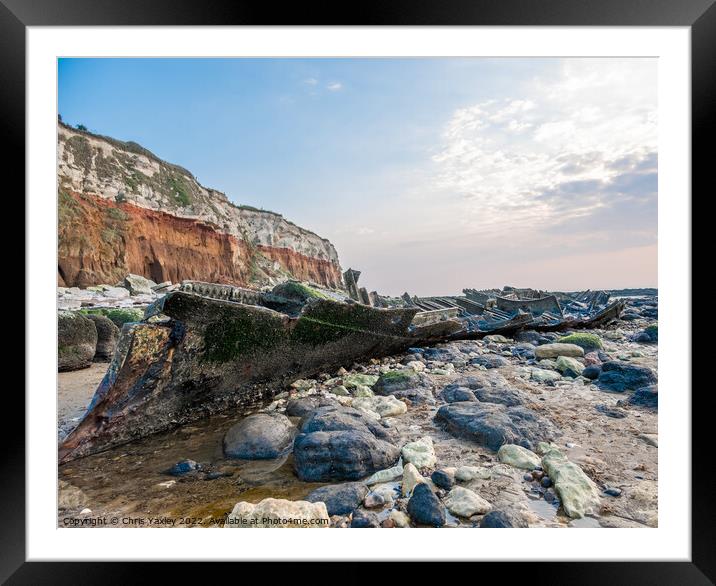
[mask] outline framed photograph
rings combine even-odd
[[[716,11],[711,0],[625,2],[451,2],[422,6],[396,3],[357,7],[351,22],[326,7],[275,10],[252,3],[0,1],[4,124],[9,151],[8,177],[26,197],[26,398],[6,393],[24,415],[24,429],[13,432],[5,464],[2,578],[10,583],[94,583],[105,581],[108,561],[520,561],[509,569],[525,580],[547,570],[556,583],[714,583],[713,480],[705,396],[691,393],[691,200],[706,166],[705,137],[713,123]],[[137,566],[114,566],[112,573],[134,580]]]

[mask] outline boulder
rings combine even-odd
[[[473,491],[463,487],[457,486],[450,490],[448,494],[444,499],[444,504],[451,513],[460,517],[470,517],[477,514],[484,514],[492,509],[492,505],[487,501]]]
[[[492,510],[484,516],[480,523],[480,528],[526,528],[529,526],[521,514],[506,510]]]
[[[600,493],[597,486],[582,470],[579,466],[571,462],[558,449],[549,449],[542,459],[542,467],[553,483],[555,491],[559,496],[563,507],[568,516],[572,518],[581,518],[588,514],[595,514],[599,512],[600,502]]]
[[[286,406],[285,415],[292,417],[303,417],[311,413],[321,407],[336,406],[336,401],[322,396],[312,396],[294,399],[290,399],[287,403]]]
[[[250,460],[271,459],[277,458],[288,451],[294,438],[295,428],[286,416],[279,414],[256,413],[248,416],[228,430],[223,439],[223,446],[224,454],[229,458],[234,458]]]
[[[336,431],[315,431],[308,433],[300,433],[296,438],[294,444],[294,468],[298,477],[305,482],[318,482],[336,480],[358,480],[395,464],[399,457],[398,448],[367,431],[353,429]]]
[[[597,380],[597,385],[602,389],[614,392],[624,392],[628,390],[633,390],[652,385],[657,383],[657,378],[654,372],[650,369],[646,367],[630,364],[618,360],[606,361],[602,366],[601,372]]]
[[[540,441],[549,441],[558,434],[553,424],[533,411],[522,406],[507,407],[503,405],[475,402],[446,404],[437,411],[436,419],[445,423],[447,428],[451,433],[469,438],[484,446],[496,451],[504,444],[517,444],[531,450]]]
[[[407,511],[411,519],[417,524],[438,527],[444,526],[446,521],[446,513],[445,508],[427,484],[421,483],[416,486],[408,503]]]
[[[93,321],[75,312],[61,311],[58,314],[58,371],[71,371],[89,367],[95,355],[97,343],[97,329]]]
[[[304,481],[355,480],[369,475],[377,470],[390,466],[398,459],[399,453],[396,447],[368,433],[359,431],[336,431],[334,432],[315,432],[308,434],[299,434],[294,444],[294,467],[299,478]]]
[[[541,460],[539,456],[533,452],[521,446],[513,444],[505,444],[498,449],[498,458],[501,462],[517,468],[528,470],[533,470],[541,465]]]
[[[564,356],[559,356],[556,360],[556,368],[563,375],[575,378],[583,372],[585,366],[575,358]]]
[[[355,408],[329,405],[312,411],[302,419],[299,426],[302,433],[311,433],[317,431],[344,431],[351,430],[368,432],[378,438],[393,443],[397,437],[395,431],[385,426],[363,412]]]
[[[129,274],[124,278],[123,282],[117,285],[119,287],[123,287],[130,291],[130,295],[151,295],[153,292],[152,288],[156,287],[156,283],[142,276],[133,274]]]
[[[521,398],[517,392],[506,387],[499,387],[487,387],[477,388],[473,392],[478,401],[485,403],[501,404],[507,406],[512,406],[521,405],[523,402]]]
[[[227,517],[224,528],[329,528],[330,521],[326,506],[323,502],[293,501],[281,499],[267,498],[256,504],[245,502],[238,502]]]
[[[86,317],[94,322],[97,332],[97,340],[96,349],[94,357],[94,361],[110,361],[115,352],[120,333],[120,329],[108,318],[102,315],[90,314]]]
[[[415,441],[406,443],[401,450],[402,457],[404,462],[413,464],[417,469],[428,468],[432,468],[436,465],[437,461],[433,445],[433,439],[429,436],[425,436]]]
[[[574,357],[576,358],[584,356],[585,353],[583,348],[575,344],[554,343],[537,346],[535,350],[535,355],[537,359],[549,359],[556,358],[560,356]]]
[[[304,499],[309,502],[324,502],[329,516],[338,515],[347,515],[354,511],[361,503],[368,493],[368,488],[365,484],[358,482],[352,482],[321,487],[313,491]]]

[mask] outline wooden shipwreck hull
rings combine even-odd
[[[461,323],[439,314],[412,324],[418,308],[379,309],[363,305],[316,299],[306,304],[297,318],[264,307],[211,298],[187,292],[173,292],[161,299],[155,310],[169,319],[164,322],[126,324],[113,360],[83,419],[59,446],[60,463],[103,450],[221,411],[244,408],[267,400],[296,379],[339,368],[367,358],[397,353],[417,344],[443,339],[461,328]]]
[[[149,309],[144,322],[124,325],[115,355],[82,420],[59,446],[60,463],[98,452],[223,411],[243,410],[266,401],[297,379],[350,366],[358,361],[402,352],[411,347],[449,340],[479,338],[491,333],[511,333],[521,329],[551,330],[596,327],[618,317],[624,305],[619,301],[583,315],[564,315],[555,297],[518,300],[505,299],[487,304],[478,296],[413,299],[405,307],[380,308],[360,303],[317,298],[287,303],[274,293],[236,294],[219,285],[218,291],[195,284],[188,290],[170,292]],[[264,305],[291,309],[278,311]]]

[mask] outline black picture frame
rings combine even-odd
[[[387,2],[366,1],[348,6],[335,2],[283,4],[279,7],[268,2],[213,0],[205,3],[181,0],[0,0],[0,57],[2,61],[0,98],[6,169],[23,169],[25,150],[25,38],[27,26],[166,25],[416,25],[605,26],[691,26],[692,120],[692,190],[706,191],[706,170],[709,162],[716,96],[716,0],[447,0],[421,3],[407,0]],[[692,466],[692,562],[555,562],[511,564],[503,579],[545,580],[558,584],[712,584],[716,579],[716,543],[714,527],[714,466],[705,453],[713,444],[708,405],[711,385],[692,395],[692,459],[702,464]],[[6,435],[0,495],[3,517],[0,527],[0,579],[11,584],[90,584],[142,582],[151,575],[148,563],[85,562],[63,563],[25,562],[25,475],[24,422],[25,403],[22,395],[6,387],[4,409],[20,422],[21,429]],[[197,564],[168,564],[160,569],[163,581],[186,577]],[[6,173],[6,193],[18,194],[26,192],[23,172]],[[329,572],[325,576],[333,575],[342,582],[368,576],[363,572]],[[212,567],[210,576],[239,576]]]

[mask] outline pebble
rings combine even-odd
[[[541,486],[545,488],[550,488],[548,487],[552,486],[552,482],[550,478],[547,476],[543,476],[540,482]]]
[[[374,492],[369,492],[366,496],[363,503],[366,508],[373,508],[382,507],[385,503],[385,498],[381,494]]]
[[[617,497],[621,496],[622,492],[622,490],[618,488],[613,487],[609,487],[604,490],[604,494],[609,495],[607,496]]]

